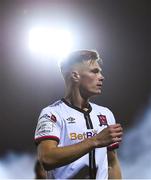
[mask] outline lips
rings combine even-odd
[[[101,88],[102,86],[102,84],[97,84],[97,87]]]
[[[97,86],[101,87],[103,85],[101,84],[97,84]]]

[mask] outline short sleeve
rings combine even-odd
[[[108,112],[108,125],[112,125],[116,123],[115,117],[114,116],[112,112],[108,109],[107,108]],[[119,148],[119,143],[113,143],[107,147],[107,150],[110,151],[114,150],[118,148]]]
[[[112,111],[107,108],[108,114],[107,112],[108,118],[108,125],[112,125],[116,123],[116,121],[114,116],[112,112]]]
[[[34,139],[36,144],[38,144],[43,140],[44,140],[48,139],[57,141],[59,144],[60,136],[61,127],[60,124],[59,119],[58,119],[56,114],[51,111],[51,109],[47,108],[45,108],[45,110],[44,108],[40,114],[37,125],[35,132],[35,136]]]

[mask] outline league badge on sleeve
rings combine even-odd
[[[39,119],[42,119],[43,118],[51,121],[56,123],[57,119],[55,115],[52,114],[51,116],[47,114],[42,115]]]
[[[41,118],[48,119],[49,121],[50,117],[48,114],[47,114],[42,115],[39,119],[43,119]]]
[[[104,125],[108,125],[106,116],[101,114],[99,115],[97,115],[99,119],[100,125],[100,126]]]

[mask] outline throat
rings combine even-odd
[[[81,101],[77,99],[79,98],[73,99],[75,98],[69,98],[65,97],[64,99],[70,104],[77,107],[86,112],[88,111],[90,106],[88,101],[82,100]]]

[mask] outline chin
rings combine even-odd
[[[96,91],[96,94],[101,94],[102,91],[100,89]]]
[[[101,91],[100,91],[96,93],[96,95],[100,95],[101,93]]]
[[[91,96],[96,96],[101,94],[101,90],[93,92],[91,92]]]

